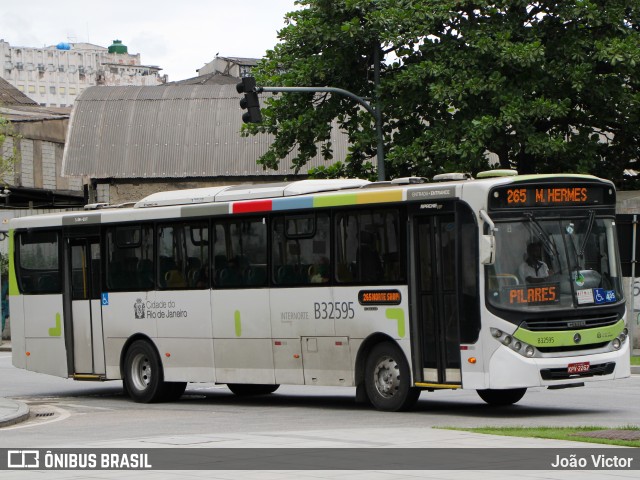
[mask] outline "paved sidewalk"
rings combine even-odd
[[[27,419],[29,415],[29,408],[25,403],[0,397],[0,427],[3,427],[15,424]]]

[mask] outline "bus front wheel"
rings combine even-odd
[[[515,389],[495,389],[477,390],[478,395],[488,404],[494,406],[505,406],[517,403],[525,395],[527,388],[517,388]]]
[[[163,373],[161,362],[154,348],[147,342],[143,340],[136,340],[129,348],[126,352],[124,374],[125,390],[134,401],[140,403],[147,403],[156,402],[162,400],[165,392]]]
[[[367,395],[372,404],[376,409],[386,411],[401,411],[410,409],[414,406],[420,394],[420,390],[410,385],[410,373],[409,366],[402,351],[396,344],[389,342],[383,342],[373,347],[366,361],[364,382]]]

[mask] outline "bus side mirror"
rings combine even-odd
[[[485,265],[493,265],[495,261],[495,249],[496,251],[495,236],[493,235],[482,235],[480,239],[480,246],[479,250],[480,258],[481,263]]]

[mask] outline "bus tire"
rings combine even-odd
[[[517,403],[525,395],[527,388],[516,388],[514,389],[493,389],[477,390],[478,395],[488,404],[494,406],[508,406]]]
[[[279,388],[279,384],[227,384],[227,386],[231,392],[238,396],[263,395],[269,394],[275,392]]]
[[[137,403],[149,403],[161,401],[166,393],[162,365],[159,357],[152,345],[143,340],[136,340],[128,349],[125,357],[124,370],[124,376],[125,388],[130,397]]]
[[[375,345],[367,357],[365,368],[365,376],[364,380],[367,396],[374,407],[379,410],[386,411],[403,411],[411,409],[415,404],[420,394],[420,390],[411,386],[410,381],[411,377],[409,367],[403,352],[395,343],[385,342]]]

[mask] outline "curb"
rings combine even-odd
[[[640,374],[640,365],[632,365],[631,368],[631,374]]]
[[[13,425],[21,422],[25,420],[29,417],[30,413],[29,407],[25,403],[12,400],[4,399],[0,399],[0,403],[14,403],[18,410],[14,413],[4,417],[0,417],[0,428]]]

